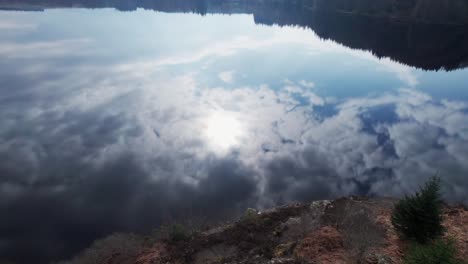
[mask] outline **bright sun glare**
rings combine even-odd
[[[235,114],[224,111],[218,111],[209,116],[206,122],[206,136],[209,143],[215,148],[219,150],[225,151],[234,146],[238,144],[243,133],[243,128],[241,123],[238,118],[236,118]]]

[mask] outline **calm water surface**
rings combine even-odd
[[[0,216],[0,256],[24,261],[27,257],[48,260],[66,256],[87,245],[94,239],[116,231],[147,231],[168,219],[198,214],[213,218],[234,214],[248,207],[267,207],[289,202],[331,198],[348,195],[397,196],[412,191],[436,172],[442,177],[446,199],[453,202],[468,202],[468,66],[467,52],[451,53],[445,49],[436,51],[421,44],[428,42],[423,28],[415,34],[414,39],[370,38],[385,33],[386,28],[394,38],[406,25],[399,24],[374,31],[353,26],[343,32],[333,30],[345,25],[320,20],[307,24],[287,11],[294,19],[256,14],[241,7],[211,10],[139,8],[128,13],[111,7],[91,9],[40,6],[41,11],[19,11],[7,5],[0,14]],[[436,33],[436,48],[462,46],[466,39],[441,37]],[[438,32],[455,35],[443,27]],[[461,37],[467,28],[456,28]],[[18,257],[18,251],[28,253]]]

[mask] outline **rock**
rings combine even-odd
[[[295,242],[289,242],[287,243],[281,244],[276,247],[273,251],[273,255],[276,257],[284,257],[292,255],[292,254],[297,243]]]
[[[393,264],[393,261],[388,257],[384,255],[379,255],[377,258],[377,264]]]
[[[320,200],[318,201],[313,201],[310,206],[310,209],[313,210],[319,209],[322,210],[327,209],[325,208],[333,203],[329,200]]]
[[[271,259],[268,263],[269,264],[293,264],[298,263],[292,258],[273,258],[275,259]]]
[[[213,235],[220,234],[233,227],[233,225],[231,224],[226,224],[226,225],[213,228],[210,229],[204,232],[202,232],[202,235],[208,236]]]
[[[281,225],[285,228],[288,228],[292,226],[300,225],[301,223],[302,222],[300,217],[292,217],[290,218],[285,222]]]
[[[194,264],[200,264],[217,263],[233,256],[237,253],[237,249],[235,246],[223,244],[219,244],[212,246],[201,251],[195,254],[194,260],[195,258]]]
[[[373,252],[364,257],[365,261],[365,263],[382,264],[394,264],[393,260],[390,257],[378,252]]]
[[[289,218],[286,222],[282,223],[276,231],[280,236],[281,240],[280,241],[284,243],[291,241],[295,241],[301,239],[308,233],[319,228],[321,225],[321,219],[324,214],[326,209],[331,206],[332,202],[327,200],[323,200],[317,201],[311,203],[308,209],[304,210],[299,216]]]

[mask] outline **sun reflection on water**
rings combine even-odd
[[[209,144],[213,147],[215,152],[224,152],[240,144],[241,139],[245,132],[245,128],[239,118],[235,113],[224,111],[217,111],[208,116],[205,125],[205,136]]]

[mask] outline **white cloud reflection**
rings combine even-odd
[[[26,104],[11,102],[25,93],[10,92],[2,95],[3,100],[9,100],[1,114],[3,122],[0,150],[28,164],[24,169],[34,172],[50,149],[61,148],[81,152],[80,160],[93,166],[99,166],[125,153],[133,154],[153,180],[176,179],[195,186],[205,177],[202,172],[186,171],[200,166],[212,155],[228,157],[234,154],[236,159],[257,172],[253,176],[258,182],[257,191],[265,200],[259,202],[266,205],[276,198],[265,195],[273,178],[269,169],[277,160],[288,161],[293,167],[307,174],[300,177],[326,177],[330,196],[362,191],[356,181],[364,181],[370,194],[400,193],[414,188],[425,177],[438,171],[455,171],[457,176],[468,169],[460,161],[466,160],[466,152],[461,147],[467,141],[466,103],[448,101],[436,102],[428,95],[413,89],[405,89],[377,96],[331,100],[316,93],[317,84],[312,80],[288,80],[277,90],[267,85],[237,86],[233,77],[237,69],[220,72],[218,78],[236,88],[204,87],[196,78],[205,68],[193,70],[184,74],[174,74],[166,69],[170,67],[195,63],[207,58],[219,60],[246,50],[263,50],[267,47],[295,44],[305,45],[310,50],[340,54],[348,53],[358,58],[371,61],[405,82],[409,88],[419,84],[411,69],[386,59],[377,60],[367,52],[350,50],[329,41],[323,41],[302,28],[277,28],[269,37],[235,36],[226,40],[211,43],[201,49],[183,52],[179,55],[148,60],[133,61],[102,67],[85,65],[69,66],[74,75],[64,74],[67,70],[60,70],[61,77],[36,83],[34,90],[28,91],[33,98]],[[89,39],[71,39],[45,42],[15,43],[0,43],[0,56],[12,60],[50,58],[83,52],[94,42]],[[380,180],[368,175],[374,168],[388,169],[392,172],[389,178],[395,189],[379,189]],[[372,116],[374,109],[390,106],[398,121],[379,120],[370,123],[363,117]],[[315,107],[328,107],[337,111],[332,116],[322,116]],[[77,120],[86,118],[86,128],[82,131],[75,129]],[[34,69],[34,62],[22,74],[45,74]],[[26,135],[19,127],[26,127],[40,136]],[[53,138],[59,139],[57,143],[44,148],[44,140],[48,142]],[[295,194],[286,193],[281,199],[296,199]],[[27,176],[28,182],[34,182],[41,175]],[[444,157],[440,164],[429,160],[436,157]],[[292,181],[290,187],[292,193],[298,184]],[[388,138],[384,143],[378,140],[382,137]],[[393,149],[393,155],[389,155],[388,149]],[[453,199],[466,199],[456,195]],[[321,169],[308,171],[316,167]]]
[[[38,26],[37,24],[31,23],[26,23],[22,21],[6,20],[0,20],[0,31],[23,30],[33,30],[37,28]]]
[[[125,153],[132,153],[153,179],[177,179],[195,186],[204,176],[192,168],[199,166],[212,154],[228,157],[235,152],[235,158],[256,171],[254,177],[260,182],[257,190],[265,200],[260,203],[270,203],[269,199],[278,199],[266,194],[276,171],[270,171],[270,165],[286,160],[293,165],[282,177],[288,178],[302,170],[304,179],[324,177],[331,191],[328,195],[341,195],[361,191],[355,181],[369,184],[367,193],[383,195],[400,194],[415,188],[425,178],[439,171],[446,180],[448,188],[456,189],[460,185],[467,185],[462,176],[467,170],[468,152],[462,147],[468,144],[468,120],[466,104],[446,100],[442,103],[419,91],[406,89],[373,97],[351,98],[330,105],[338,111],[332,116],[322,116],[312,107],[329,105],[322,97],[290,81],[276,92],[267,86],[251,87],[240,87],[232,89],[200,87],[193,74],[174,77],[157,70],[121,75],[116,80],[112,72],[95,74],[105,78],[95,86],[67,93],[52,101],[45,102],[50,96],[40,96],[19,112],[17,108],[8,108],[1,113],[3,119],[1,152],[13,154],[27,164],[21,168],[34,172],[41,162],[44,141],[57,140],[49,149],[63,148],[82,152],[80,159],[97,167]],[[371,122],[364,117],[373,115],[375,109],[390,106],[397,120],[378,120]],[[378,179],[371,171],[376,168],[391,169],[393,177]],[[93,115],[93,120],[86,121],[87,129],[71,132],[77,120]],[[289,196],[280,199],[295,200],[296,188],[304,188],[304,182],[299,187],[293,179],[290,186],[284,185],[285,190],[292,187]],[[25,136],[17,129],[25,126],[38,134]],[[452,200],[466,200],[465,194],[454,192],[449,195]],[[16,136],[7,140],[5,136],[14,132]],[[33,123],[30,116],[34,108],[35,113]],[[117,126],[107,132],[107,125]],[[49,124],[47,131],[43,130],[43,124]],[[383,142],[378,141],[381,136],[388,138]],[[394,156],[388,153],[389,148],[394,150]],[[87,140],[97,140],[90,146]],[[387,186],[381,185],[383,181],[389,181]],[[135,87],[128,87],[134,83],[140,83]],[[311,196],[315,187],[310,186]],[[93,138],[87,138],[87,130]],[[364,129],[369,126],[374,132]],[[28,180],[37,180],[38,175]],[[71,120],[66,115],[75,116]],[[87,76],[92,79],[98,76]]]
[[[443,105],[435,104],[428,95],[412,90],[404,89],[395,94],[349,99],[334,105],[338,112],[333,116],[324,118],[315,113],[312,106],[324,106],[328,101],[310,90],[316,86],[314,82],[302,80],[286,82],[283,88],[275,92],[267,86],[253,87],[240,87],[233,89],[199,87],[193,73],[181,76],[174,76],[164,72],[164,67],[192,63],[209,56],[219,58],[230,56],[241,50],[256,50],[283,43],[300,43],[321,51],[350,52],[361,58],[371,60],[384,67],[387,71],[395,73],[411,87],[419,83],[409,68],[387,60],[378,60],[365,52],[355,52],[319,39],[296,28],[278,28],[277,34],[265,39],[255,39],[245,36],[236,37],[227,41],[215,43],[201,50],[176,57],[122,64],[93,73],[96,69],[80,73],[78,68],[76,74],[85,79],[77,82],[64,79],[55,81],[54,86],[70,87],[59,94],[52,90],[50,95],[42,95],[20,113],[14,114],[7,109],[2,115],[6,121],[2,131],[13,131],[22,121],[26,125],[32,112],[40,120],[48,116],[62,116],[66,113],[75,112],[84,114],[102,109],[101,117],[119,115],[135,121],[131,124],[125,124],[115,132],[118,140],[94,150],[91,156],[81,158],[92,163],[99,163],[124,151],[131,151],[141,157],[141,162],[150,168],[155,177],[190,177],[182,170],[160,172],[161,168],[150,167],[152,160],[170,156],[176,160],[178,155],[192,156],[200,159],[214,153],[228,155],[228,150],[238,152],[238,159],[259,169],[257,178],[268,181],[260,165],[267,160],[297,152],[313,153],[325,164],[344,180],[375,167],[389,167],[396,171],[401,171],[401,162],[412,160],[425,151],[432,151],[433,144],[451,144],[458,140],[466,140],[465,105],[455,102],[445,101]],[[26,58],[63,56],[92,42],[87,39],[78,39],[24,44],[0,44],[0,55],[9,58]],[[396,154],[403,159],[385,157],[375,135],[363,132],[364,120],[359,116],[368,110],[390,104],[395,105],[397,118],[408,121],[396,124],[378,124],[379,131],[388,135],[393,143]],[[465,153],[455,146],[446,146],[443,150],[455,160],[463,160]],[[80,133],[61,139],[68,144],[83,144]],[[234,71],[226,71],[219,74],[219,79],[232,84]],[[51,127],[51,135],[65,131],[70,124],[61,123]],[[125,130],[140,129],[138,136],[127,137]],[[299,167],[312,165],[302,158],[295,157]],[[443,168],[432,168],[426,163],[424,173],[433,173]],[[427,132],[428,142],[417,136],[411,144],[412,134],[418,135]],[[1,144],[5,151],[18,139]],[[45,93],[52,83],[46,82],[41,86]],[[27,143],[33,148],[35,138],[29,138]],[[56,98],[52,101],[44,102],[51,96]],[[86,146],[74,146],[81,150]],[[447,135],[443,136],[440,132],[444,130]],[[264,185],[258,190],[266,190]],[[353,188],[345,188],[352,193]],[[307,102],[299,101],[298,96]]]
[[[86,47],[91,43],[91,39],[68,39],[64,40],[48,41],[22,43],[16,43],[0,42],[0,55],[4,58],[27,59],[32,59],[37,58],[48,59],[56,57],[66,57],[70,56],[74,52],[80,52],[77,54],[75,53],[74,55],[81,55],[86,54]]]

